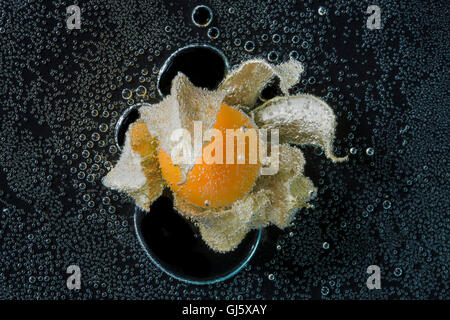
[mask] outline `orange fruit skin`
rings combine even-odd
[[[173,165],[170,155],[160,148],[159,153],[159,162],[162,174],[164,178],[172,190],[183,200],[189,203],[202,208],[209,208],[222,207],[230,204],[246,195],[253,187],[255,182],[259,175],[261,164],[257,156],[257,164],[249,164],[249,140],[246,139],[245,156],[245,164],[237,164],[237,144],[235,139],[234,148],[234,153],[235,161],[231,164],[226,164],[226,129],[256,128],[248,116],[229,106],[222,104],[217,116],[214,128],[221,131],[223,140],[223,164],[214,163],[210,164],[203,163],[197,163],[189,172],[185,182],[181,184],[182,180],[182,175],[178,166]],[[214,141],[214,139],[202,148],[204,153],[206,147]]]

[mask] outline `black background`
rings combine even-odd
[[[132,1],[80,2],[82,23],[81,30],[68,30],[65,23],[67,6],[73,2],[2,2],[0,25],[0,102],[0,299],[448,299],[448,213],[449,209],[448,166],[448,1],[293,1],[289,2],[203,1],[212,9],[214,16],[211,25],[205,28],[196,27],[191,20],[192,9],[200,2]],[[292,49],[297,51],[306,68],[302,81],[291,93],[313,93],[328,102],[336,112],[338,123],[335,145],[338,156],[349,154],[353,146],[357,151],[345,164],[333,164],[314,148],[302,146],[307,161],[305,172],[320,190],[313,208],[299,212],[292,228],[282,231],[270,226],[265,230],[262,243],[249,265],[232,279],[210,286],[189,285],[170,278],[152,264],[138,243],[133,227],[134,206],[131,200],[102,186],[101,178],[105,173],[105,161],[115,163],[120,155],[114,149],[114,126],[119,116],[131,103],[122,99],[122,89],[136,89],[143,68],[149,69],[143,83],[148,90],[146,101],[152,103],[160,100],[155,86],[157,72],[169,55],[178,48],[193,43],[207,43],[223,51],[233,66],[250,57],[266,57],[271,50],[279,53],[279,62],[287,60]],[[73,263],[79,265],[82,273],[82,290],[69,291],[66,286],[66,268]],[[382,30],[366,29],[367,6],[372,4],[381,6]],[[380,265],[382,276],[382,290],[367,290],[367,266]],[[208,39],[207,31],[213,25],[222,32],[218,39]],[[247,40],[255,41],[255,51],[248,53],[242,47]],[[324,17],[317,13],[321,5],[328,9]],[[281,35],[280,43],[272,43],[273,34]],[[298,44],[291,41],[294,35],[301,36]],[[366,148],[373,148],[375,154],[367,156]],[[99,142],[93,138],[92,133],[100,134]],[[323,249],[323,242],[329,242],[330,249]]]

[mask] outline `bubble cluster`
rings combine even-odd
[[[418,2],[383,1],[381,15],[383,28],[377,31],[366,28],[368,2],[328,1],[206,1],[207,10],[194,14],[196,5],[156,0],[147,2],[130,0],[125,2],[86,1],[81,3],[81,29],[68,29],[66,7],[73,3],[34,1],[1,6],[0,23],[0,299],[16,299],[250,299],[448,299],[448,214],[449,210],[448,165],[449,142],[447,49],[448,9],[444,3],[432,0],[426,7]],[[305,173],[319,188],[312,207],[300,210],[292,226],[286,230],[266,229],[252,261],[234,278],[209,286],[188,285],[167,276],[152,264],[140,246],[133,228],[134,203],[130,198],[102,186],[101,180],[119,157],[120,151],[115,136],[116,125],[125,110],[137,103],[155,103],[161,99],[157,86],[158,73],[166,60],[177,49],[196,43],[211,45],[223,51],[232,67],[249,58],[263,58],[277,64],[291,58],[301,61],[305,67],[300,83],[292,89],[292,94],[315,94],[332,106],[337,116],[336,154],[349,155],[350,161],[335,166],[316,148],[304,147],[306,162]],[[82,290],[68,290],[66,268],[73,264],[81,267]],[[368,265],[378,265],[381,270],[382,290],[367,290]]]

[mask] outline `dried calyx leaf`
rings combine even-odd
[[[276,76],[280,77],[280,87],[283,93],[287,95],[289,89],[299,81],[299,78],[304,69],[301,63],[295,60],[291,60],[279,65],[272,65],[263,60],[250,60],[243,63],[236,69],[230,73],[222,84],[218,89],[227,91],[224,103],[234,106],[240,106],[246,110],[250,110],[254,105],[261,91],[272,78]]]
[[[239,200],[234,203],[231,208],[222,212],[217,216],[209,216],[201,218],[197,218],[194,220],[199,228],[202,238],[209,247],[218,252],[227,252],[236,248],[250,230],[259,228],[265,225],[266,220],[264,216],[266,209],[270,203],[269,197],[262,191],[258,193],[252,193]]]
[[[300,207],[310,207],[307,203],[316,190],[311,180],[307,177],[303,175],[305,160],[302,152],[299,148],[292,147],[287,144],[281,144],[280,148],[279,171],[274,175],[261,175],[253,192],[257,192],[261,190],[270,191],[270,205],[267,209],[266,215],[267,219],[266,223],[272,223],[276,225],[280,228],[284,228],[290,225],[293,218],[293,209]]]
[[[150,135],[144,122],[140,121],[132,124],[126,134],[125,143],[119,160],[112,170],[103,178],[103,184],[108,187],[120,191],[125,192],[134,198],[138,206],[145,210],[150,210],[150,204],[160,196],[164,188],[164,184],[159,167],[157,156],[159,144],[158,140]]]
[[[251,230],[274,224],[281,228],[289,226],[294,216],[295,210],[299,207],[309,207],[307,203],[316,190],[311,180],[303,175],[303,169],[305,161],[301,150],[287,145],[280,145],[280,168],[277,174],[268,176],[260,176],[253,191],[233,204],[231,208],[220,210],[205,210],[201,212],[196,211],[186,214],[186,210],[192,209],[182,204],[176,207],[185,215],[194,220],[199,227],[203,240],[214,250],[221,252],[226,252],[234,249],[244,238],[247,233]]]
[[[138,190],[143,187],[146,182],[146,178],[141,165],[142,158],[136,153],[132,151],[130,135],[128,131],[126,134],[123,150],[117,163],[116,164],[103,179],[103,184],[107,187],[120,191],[130,192]]]
[[[297,95],[299,96],[279,97],[270,100],[251,112],[251,114],[257,125],[261,128],[269,129],[278,128],[281,142],[288,142],[301,145],[310,144],[319,146],[323,148],[327,157],[336,162],[345,161],[348,157],[336,157],[333,153],[333,143],[336,124],[335,116],[331,107],[321,100],[311,95]]]

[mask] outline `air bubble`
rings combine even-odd
[[[267,58],[269,61],[270,62],[274,62],[278,61],[279,54],[275,51],[270,51],[267,57]]]
[[[372,156],[374,153],[374,149],[370,147],[366,149],[366,153],[368,156]]]
[[[281,38],[282,37],[278,34],[274,34],[272,37],[273,44],[274,43],[276,43],[280,42]]]
[[[147,91],[147,89],[142,85],[138,86],[136,89],[136,93],[137,95],[142,97],[146,95]]]
[[[211,22],[213,17],[213,13],[211,9],[208,7],[204,5],[200,5],[196,7],[195,7],[192,13],[191,17],[194,24],[199,27],[204,27],[208,26]]]
[[[252,52],[255,48],[255,43],[252,41],[247,41],[244,46],[244,49],[248,52]]]
[[[327,14],[327,9],[325,7],[321,6],[320,6],[318,10],[318,14],[322,16]]]
[[[299,56],[298,52],[294,50],[290,52],[289,55],[290,59],[297,60]]]
[[[109,128],[107,124],[103,123],[99,125],[99,130],[102,132],[106,132],[108,129]]]
[[[220,33],[219,29],[216,27],[212,27],[209,29],[207,34],[210,39],[217,39],[219,37]]]

